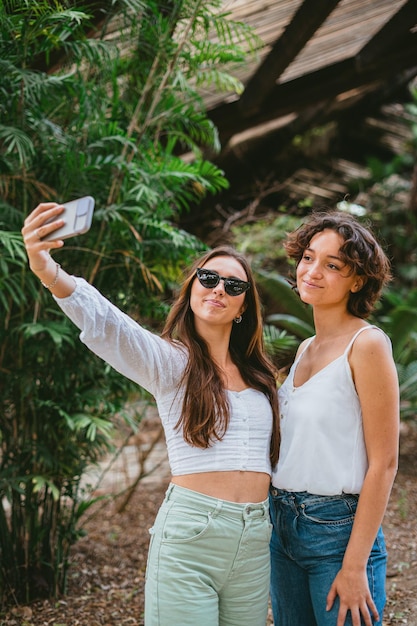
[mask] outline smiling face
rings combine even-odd
[[[196,277],[191,288],[190,301],[190,305],[194,315],[195,324],[197,330],[206,323],[218,325],[224,325],[231,326],[233,320],[244,312],[245,308],[245,294],[234,296],[230,296],[225,292],[223,280],[220,280],[219,284],[212,289],[205,288],[200,283]],[[239,262],[235,258],[228,256],[218,256],[208,260],[202,268],[216,271],[220,276],[228,278],[237,278],[246,281],[248,280],[245,270]]]
[[[340,248],[344,242],[342,236],[330,229],[326,229],[313,236],[297,267],[297,287],[302,301],[312,305],[332,306],[338,304],[343,304],[346,308],[350,293],[358,291],[362,285],[362,279],[352,272],[350,267],[344,263],[339,252]]]

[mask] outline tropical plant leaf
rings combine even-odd
[[[310,308],[303,303],[294,291],[288,281],[280,275],[273,272],[267,272],[263,270],[257,270],[256,273],[258,283],[262,288],[274,301],[277,309],[283,309],[289,314],[300,319],[308,324],[312,324],[312,312]]]

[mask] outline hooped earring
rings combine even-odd
[[[240,324],[242,321],[242,315],[237,316],[239,317],[234,318],[234,322],[237,324]]]

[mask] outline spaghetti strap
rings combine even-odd
[[[315,335],[312,336],[306,340],[306,344],[304,347],[302,351],[295,360],[293,364],[293,366],[297,366],[296,365],[302,357],[309,346],[314,339],[315,337]]]
[[[370,325],[362,327],[358,330],[350,341],[343,354],[347,354],[351,348],[358,335],[365,331],[369,329],[373,329],[377,330],[385,335],[385,333],[378,327],[374,325]]]

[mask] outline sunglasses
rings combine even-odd
[[[198,268],[196,271],[197,278],[202,286],[208,289],[214,289],[223,279],[225,292],[231,296],[238,296],[246,292],[251,287],[250,282],[245,281],[235,278],[228,278],[220,276],[216,271]]]

